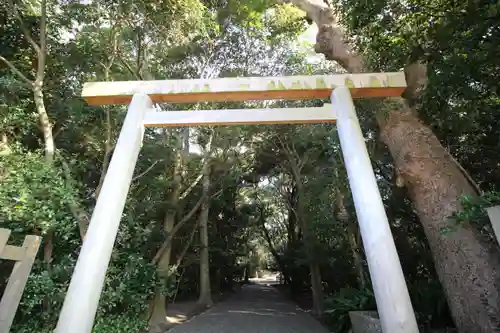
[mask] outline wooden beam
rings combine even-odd
[[[11,230],[9,229],[0,228],[0,254],[2,253],[4,249],[7,245],[8,240],[11,232]]]
[[[193,103],[205,101],[234,101],[283,99],[290,100],[313,99],[328,99],[333,89],[342,86],[350,87],[351,95],[355,98],[380,97],[388,97],[401,96],[406,86],[406,80],[403,72],[389,72],[387,73],[371,73],[303,76],[277,77],[255,77],[223,78],[207,80],[198,79],[190,80],[129,81],[105,82],[88,82],[83,85],[82,97],[90,104],[96,105],[113,104],[129,104],[134,93],[143,93],[149,95],[153,102],[188,103]]]
[[[25,248],[11,245],[5,245],[3,249],[0,253],[0,259],[4,259],[8,260],[19,261],[23,259],[25,254]]]
[[[183,111],[179,111],[157,112],[151,111],[147,113],[144,122],[144,127],[166,127],[189,126],[194,126],[233,125],[260,124],[290,124],[335,122],[335,115],[330,104],[326,104],[322,107],[296,108],[253,109],[235,109],[213,110]]]
[[[0,302],[0,332],[9,332],[11,326],[13,321],[19,304],[35,258],[42,239],[38,236],[29,235],[25,237],[22,247],[7,245],[3,248],[3,252],[9,251],[13,249],[16,254],[16,262],[8,281]],[[4,240],[5,235],[10,234],[10,231],[5,232],[5,229],[0,229],[0,247]]]

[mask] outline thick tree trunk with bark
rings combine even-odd
[[[394,98],[385,103],[384,109],[378,111],[378,121],[383,142],[388,146],[398,171],[408,189],[429,242],[438,275],[446,293],[448,302],[457,328],[463,333],[478,332],[500,332],[500,299],[498,293],[500,289],[500,256],[498,248],[482,241],[473,228],[469,225],[465,225],[451,234],[444,235],[440,232],[442,227],[448,226],[448,218],[454,213],[462,209],[458,197],[462,195],[475,195],[476,191],[468,178],[432,132],[429,127],[422,123],[401,98]],[[321,0],[291,0],[290,2],[303,10],[320,27],[317,37],[316,52],[325,54],[328,59],[338,61],[348,72],[362,72],[367,69],[361,56],[353,51],[347,43],[333,11]],[[412,81],[409,86],[415,86]]]
[[[462,208],[459,201],[461,195],[475,195],[475,189],[453,159],[428,127],[423,124],[400,100],[385,117],[379,117],[383,141],[387,144],[399,173],[404,181],[424,229],[432,252],[437,273],[444,288],[455,323],[461,332],[500,332],[500,301],[498,293],[500,289],[500,260],[496,246],[484,242],[471,225],[465,225],[450,233],[443,235],[441,231],[450,224],[449,216]]]

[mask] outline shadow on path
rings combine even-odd
[[[247,285],[242,288],[240,292],[229,299],[216,305],[207,311],[183,324],[170,329],[167,333],[291,333],[328,333],[327,329],[308,314],[293,303],[287,300],[273,287],[262,285]]]

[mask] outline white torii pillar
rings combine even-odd
[[[343,155],[354,202],[370,273],[383,333],[419,333],[418,327],[391,231],[364,139],[349,89],[345,87],[340,87],[333,90],[331,97],[333,108],[337,115],[337,126]]]
[[[152,101],[146,94],[134,94],[123,125],[98,199],[78,259],[61,311],[55,333],[87,333],[91,332],[111,255],[134,171],[142,143],[144,129],[143,122],[146,112],[152,108]]]

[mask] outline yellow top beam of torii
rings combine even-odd
[[[353,98],[381,97],[389,97],[400,96],[406,87],[406,80],[403,72],[388,72],[386,73],[370,73],[276,77],[248,77],[228,78],[141,81],[88,82],[83,85],[82,97],[90,104],[96,105],[113,104],[129,104],[134,93],[143,93],[149,95],[153,102],[188,103],[193,103],[205,101],[234,101],[279,99],[294,100],[324,98],[328,98],[334,88],[344,86],[349,87]]]

